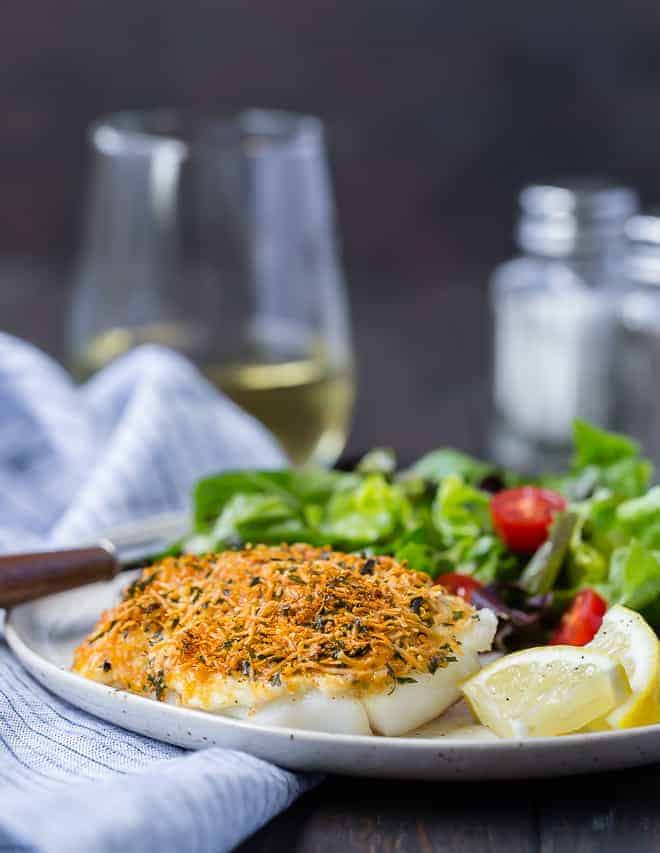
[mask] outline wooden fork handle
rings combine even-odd
[[[111,579],[121,570],[113,545],[109,542],[104,542],[96,546],[68,550],[0,556],[0,608],[6,608],[50,594],[74,588],[97,581]]]

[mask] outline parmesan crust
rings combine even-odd
[[[219,702],[198,700],[206,688],[209,697],[219,682],[233,685],[233,695],[219,704],[239,704],[238,695],[245,696],[247,687],[254,705],[285,693],[298,693],[313,686],[337,694],[364,696],[410,682],[414,673],[434,673],[456,661],[461,654],[459,636],[477,620],[473,607],[433,583],[427,575],[413,571],[389,557],[367,557],[299,544],[279,547],[259,546],[209,555],[168,558],[149,567],[125,591],[121,603],[103,614],[93,631],[76,650],[73,670],[84,676],[123,689],[198,707],[217,706]]]

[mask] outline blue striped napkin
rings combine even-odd
[[[0,552],[86,541],[115,524],[185,507],[191,486],[199,476],[227,468],[282,466],[286,458],[266,430],[210,386],[184,358],[158,347],[143,347],[122,358],[79,389],[61,368],[30,345],[0,333]],[[217,748],[193,754],[125,731],[84,713],[45,691],[24,671],[3,642],[0,623],[0,850],[81,853],[199,851],[228,851],[287,806],[313,781],[244,754]]]

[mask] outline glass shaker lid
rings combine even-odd
[[[521,211],[517,232],[517,240],[522,249],[530,253],[553,257],[561,257],[576,253],[588,254],[600,251],[607,240],[620,236],[624,222],[638,210],[638,198],[634,191],[626,187],[604,179],[572,179],[550,183],[530,185],[521,192],[519,200]]]
[[[655,209],[646,214],[635,215],[626,222],[624,230],[624,253],[623,264],[625,277],[632,282],[638,282],[644,285],[660,285],[660,209]]]

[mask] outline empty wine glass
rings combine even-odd
[[[172,347],[190,357],[213,383],[270,428],[295,464],[333,464],[345,446],[354,396],[354,377],[347,302],[335,235],[334,210],[321,124],[317,118],[280,112],[250,110],[228,118],[194,117],[166,111],[118,113],[91,126],[90,141],[94,156],[84,238],[78,264],[72,305],[71,344],[72,369],[84,379],[139,343],[152,342]]]

